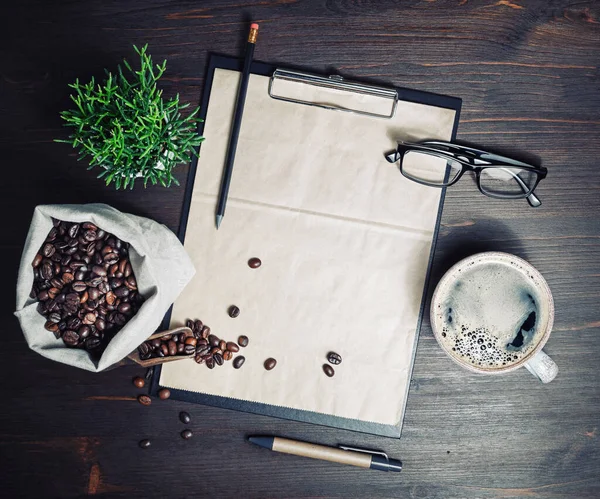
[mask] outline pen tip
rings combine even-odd
[[[217,230],[219,229],[221,222],[223,218],[223,216],[221,215],[217,215],[216,218],[216,226]]]

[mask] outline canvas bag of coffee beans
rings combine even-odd
[[[36,207],[25,244],[20,264],[17,286],[17,305],[15,314],[19,320],[26,340],[31,349],[50,359],[94,372],[99,372],[122,360],[158,328],[167,310],[194,275],[195,269],[179,240],[167,227],[149,219],[121,212],[105,204],[87,204],[83,205],[41,205]],[[139,310],[110,341],[98,359],[94,359],[84,348],[71,348],[44,327],[47,319],[37,311],[38,300],[30,297],[34,278],[32,263],[53,226],[53,219],[74,223],[90,222],[129,244],[129,258],[137,283],[137,290],[145,299]]]

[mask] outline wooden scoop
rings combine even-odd
[[[147,360],[140,360],[139,352],[137,349],[127,356],[136,363],[144,367],[150,367],[159,364],[186,359],[193,358],[195,354],[184,355],[186,354],[181,354],[172,356],[158,357],[153,357]],[[187,337],[192,337],[193,333],[190,328],[182,326],[174,329],[162,331],[151,335],[146,341],[148,341],[170,335],[185,333]]]

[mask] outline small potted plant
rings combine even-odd
[[[71,97],[75,107],[60,114],[72,132],[68,140],[58,140],[72,145],[79,153],[79,159],[89,158],[89,169],[96,167],[101,169],[98,178],[103,178],[107,185],[113,183],[116,188],[133,188],[136,178],[142,178],[144,185],[159,183],[166,187],[178,182],[172,173],[176,165],[189,162],[203,139],[197,132],[197,108],[185,118],[180,112],[190,104],[180,104],[179,95],[166,101],[157,87],[157,82],[166,69],[166,60],[160,65],[154,65],[145,45],[140,49],[133,47],[140,57],[140,69],[135,72],[127,61],[123,61],[125,72],[119,64],[116,76],[107,71],[107,79],[100,84],[96,84],[93,77],[88,84],[81,84],[78,80],[69,86],[76,91]]]

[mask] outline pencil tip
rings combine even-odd
[[[216,226],[217,230],[219,229],[221,222],[223,218],[223,216],[221,215],[217,215],[216,218]]]
[[[258,446],[272,450],[274,438],[273,437],[263,436],[250,436],[249,438],[248,436],[248,441]]]

